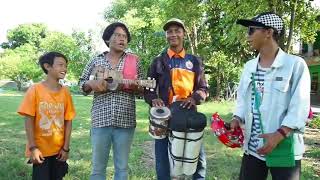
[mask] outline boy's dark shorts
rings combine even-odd
[[[45,159],[43,163],[41,164],[33,164],[32,179],[35,180],[62,180],[64,176],[68,173],[68,163],[67,165],[66,161],[60,161],[56,159],[58,155],[54,155],[54,156],[45,157]]]

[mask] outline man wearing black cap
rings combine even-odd
[[[163,52],[157,57],[152,62],[148,72],[148,77],[155,78],[157,82],[157,91],[145,91],[145,99],[148,104],[153,107],[168,106],[175,101],[182,101],[182,106],[189,109],[193,106],[197,105],[207,97],[207,84],[204,77],[204,73],[202,61],[198,57],[186,53],[183,44],[186,31],[184,24],[180,19],[173,18],[166,22],[163,28],[166,33],[166,38],[170,47],[164,52]],[[159,180],[170,180],[170,169],[168,155],[168,138],[163,139],[155,139],[155,154],[157,178]],[[201,146],[200,155],[196,172],[193,176],[193,179],[205,179],[205,174],[206,164],[203,146]]]
[[[279,47],[278,42],[279,38],[284,34],[284,24],[282,19],[277,15],[273,13],[263,13],[250,20],[240,19],[236,23],[248,27],[248,41],[253,49],[259,52],[259,55],[245,64],[238,89],[236,109],[231,124],[231,128],[238,127],[241,123],[245,124],[245,132],[244,153],[241,166],[240,175],[240,180],[255,180],[266,179],[269,169],[273,180],[291,180],[300,178],[301,168],[301,161],[304,151],[303,133],[305,128],[305,121],[308,116],[310,100],[310,78],[308,68],[304,60],[297,56],[287,54]]]

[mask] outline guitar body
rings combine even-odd
[[[107,83],[107,89],[111,91],[115,91],[118,90],[119,86],[119,82],[116,80],[111,78],[107,78],[109,79],[106,79]]]
[[[118,90],[119,86],[120,83],[123,78],[122,73],[120,71],[110,70],[106,70],[104,74],[103,80],[104,79],[105,79],[107,83],[107,89],[111,91],[115,91]]]

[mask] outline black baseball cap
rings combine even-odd
[[[235,23],[242,25],[246,27],[252,26],[259,27],[272,28],[276,30],[277,30],[278,33],[281,33],[283,31],[284,27],[284,23],[282,18],[278,15],[272,12],[266,12],[258,15],[251,19],[240,19]]]

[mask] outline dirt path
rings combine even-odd
[[[144,166],[145,167],[153,167],[155,166],[154,153],[154,141],[145,141],[141,146],[141,147],[143,150],[143,154],[141,158],[142,162],[142,163]]]

